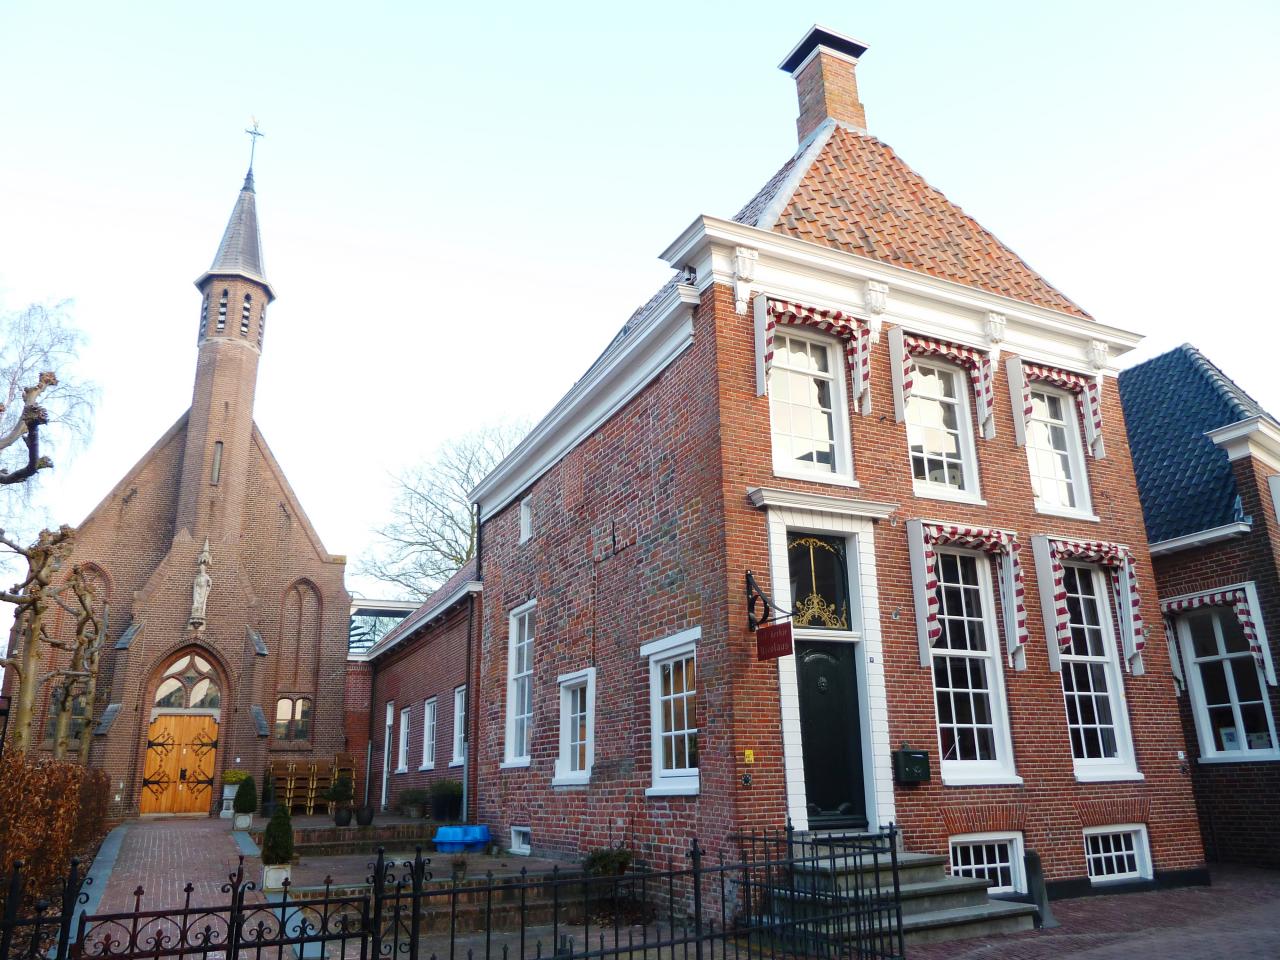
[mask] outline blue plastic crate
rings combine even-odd
[[[463,826],[446,826],[438,828],[432,838],[438,852],[484,851],[490,842],[489,828],[484,825],[465,825]]]

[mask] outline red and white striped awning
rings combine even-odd
[[[1031,384],[1032,380],[1048,383],[1074,395],[1080,411],[1086,440],[1086,448],[1092,457],[1101,458],[1105,456],[1102,431],[1101,394],[1098,379],[1054,367],[1023,361],[1022,366],[1022,402],[1024,423],[1030,420],[1033,410],[1031,395]]]
[[[844,342],[847,365],[854,385],[854,407],[864,413],[869,413],[870,361],[870,329],[865,321],[837,310],[818,308],[768,297],[764,347],[764,370],[766,379],[774,357],[774,341],[777,324],[787,324],[808,327],[836,336]]]
[[[977,349],[915,334],[903,333],[903,344],[902,397],[904,405],[912,394],[914,379],[914,357],[935,356],[965,368],[969,373],[974,395],[977,420],[983,437],[989,439],[995,436],[994,411],[994,367],[989,353]]]
[[[1166,618],[1205,607],[1220,606],[1231,607],[1240,625],[1252,655],[1261,673],[1267,677],[1266,655],[1261,643],[1247,592],[1242,588],[1229,588],[1193,596],[1161,602],[1161,611]]]
[[[1025,584],[1020,559],[1021,546],[1014,534],[1002,530],[925,522],[921,525],[924,543],[925,597],[927,605],[926,627],[929,645],[933,645],[941,636],[942,628],[939,618],[939,601],[938,592],[940,580],[937,568],[937,545],[977,550],[1006,558],[1008,563],[1007,577],[1003,576],[1004,602],[1012,611],[1012,650],[1024,650],[1028,637],[1027,616],[1025,600]]]
[[[1119,616],[1124,654],[1132,672],[1142,674],[1141,656],[1145,645],[1145,637],[1135,560],[1127,548],[1115,543],[1096,541],[1078,541],[1048,538],[1053,594],[1053,609],[1044,611],[1047,628],[1051,628],[1061,650],[1067,650],[1072,644],[1062,561],[1066,559],[1095,564],[1108,568]]]

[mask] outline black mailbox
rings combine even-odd
[[[930,780],[930,774],[929,755],[927,751],[904,748],[893,752],[894,779],[901,784],[909,784],[926,782]]]

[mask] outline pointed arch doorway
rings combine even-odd
[[[212,663],[198,652],[187,651],[177,657],[165,670],[155,692],[147,737],[140,814],[209,813],[211,809],[220,717],[221,687]]]

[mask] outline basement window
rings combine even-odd
[[[1140,824],[1088,828],[1084,832],[1085,851],[1089,877],[1093,884],[1151,878],[1152,872],[1146,827]]]
[[[221,464],[223,449],[223,443],[219,441],[214,443],[213,457],[211,471],[211,485],[217,486],[220,480]]]
[[[1026,891],[1022,859],[1022,838],[1020,833],[972,833],[950,837],[950,872],[952,876],[982,879],[989,881],[988,893],[1021,893]]]
[[[527,856],[531,854],[531,828],[526,826],[511,826],[509,852],[516,855]]]

